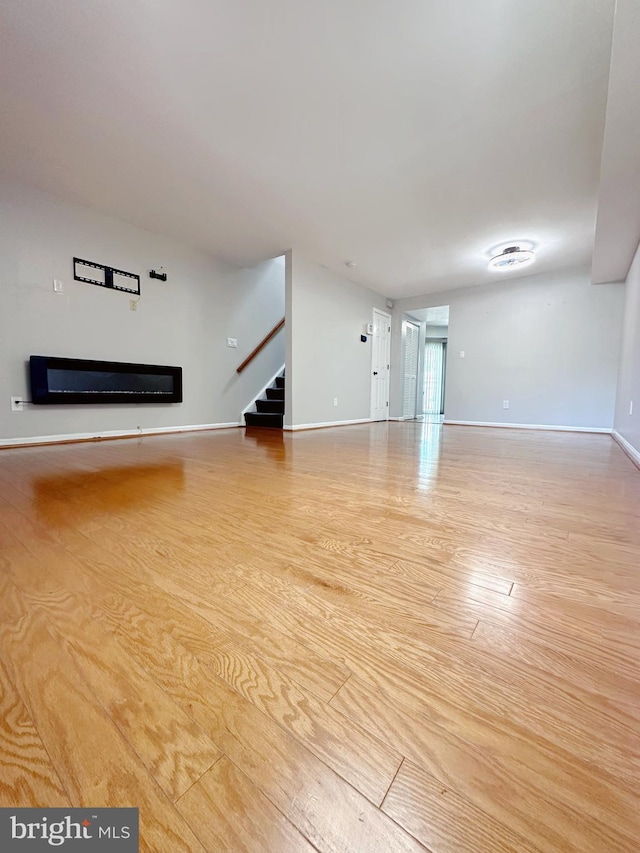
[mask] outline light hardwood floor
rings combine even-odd
[[[0,452],[0,806],[139,806],[142,851],[351,851],[365,853],[407,851],[636,853],[640,839],[640,473],[608,436],[391,423],[289,434],[240,430]]]

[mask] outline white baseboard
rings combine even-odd
[[[612,428],[585,427],[554,425],[528,424],[522,424],[502,422],[480,422],[445,419],[443,423],[446,425],[454,425],[473,426],[536,430],[559,431],[611,434]]]
[[[372,422],[370,418],[360,419],[327,422],[290,425],[284,425],[283,428],[286,431],[293,431],[315,429],[342,426],[349,425],[370,423]]]
[[[611,434],[613,439],[618,443],[621,448],[640,469],[640,452],[633,447],[617,430],[613,430]]]
[[[389,421],[400,422],[405,421],[405,418],[403,417],[389,417],[388,419]]]
[[[121,438],[131,438],[146,435],[157,435],[177,433],[213,430],[231,428],[241,426],[237,421],[227,423],[190,425],[171,427],[145,428],[133,430],[114,430],[86,433],[65,434],[5,439],[0,438],[0,447],[18,447],[22,446],[91,441],[109,440]]]

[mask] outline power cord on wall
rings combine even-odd
[[[154,268],[145,268],[140,271],[139,275],[141,278],[144,273],[149,273],[150,278],[166,282],[167,280],[167,273],[163,271],[163,267],[161,265],[157,270]],[[138,297],[130,299],[130,310],[135,311],[141,299],[142,293]]]
[[[133,297],[129,299],[129,305],[131,311],[136,311],[142,296],[141,291],[137,298]],[[142,275],[146,272],[151,272],[151,268],[145,268],[139,271],[139,277],[142,278]]]
[[[25,400],[20,397],[11,397],[11,410],[14,412],[20,412],[24,410],[24,405],[33,405],[33,401]]]

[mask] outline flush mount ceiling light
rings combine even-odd
[[[534,262],[535,258],[531,243],[519,241],[519,243],[509,244],[497,247],[490,252],[492,256],[489,262],[489,268],[500,271],[505,271],[519,267],[523,267],[529,265]]]

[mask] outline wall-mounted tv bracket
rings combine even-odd
[[[80,281],[124,292],[140,295],[140,276],[105,265],[92,262],[74,257],[74,279]]]

